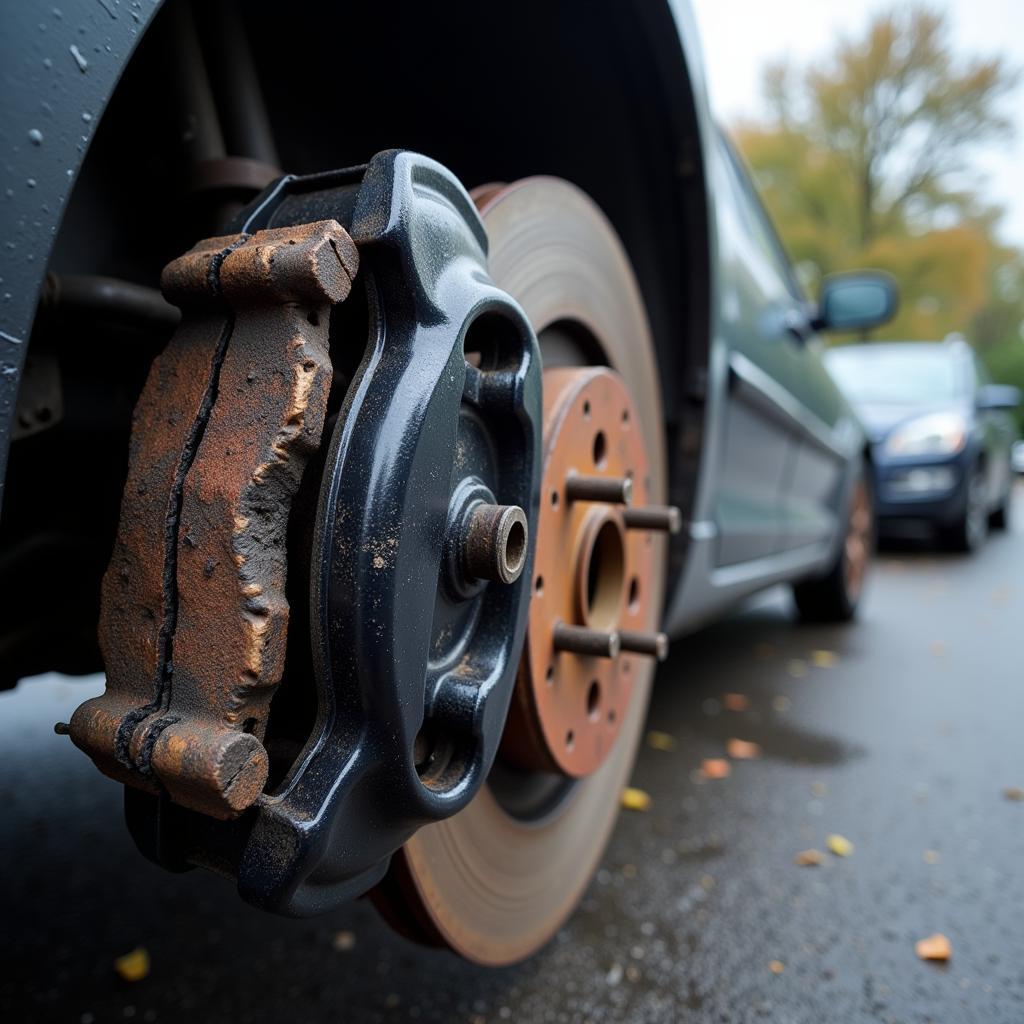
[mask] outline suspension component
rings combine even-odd
[[[365,891],[382,876],[392,853],[421,825],[453,815],[473,798],[497,753],[527,623],[540,462],[541,380],[536,339],[521,309],[487,277],[487,239],[472,201],[449,171],[426,158],[395,150],[351,170],[279,179],[240,216],[238,235],[201,244],[164,272],[164,293],[184,310],[181,327],[154,367],[138,408],[118,544],[105,581],[102,635],[108,670],[108,692],[76,711],[70,732],[108,774],[129,784],[128,823],[144,852],[171,868],[202,865],[233,875],[247,901],[293,915],[323,910]],[[357,246],[365,324],[329,315],[356,272]],[[286,595],[308,578],[308,629],[288,637]],[[332,361],[353,367],[333,410],[328,405]],[[330,446],[302,472],[329,414]]]

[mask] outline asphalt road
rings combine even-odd
[[[418,948],[391,934],[364,903],[326,919],[285,922],[241,906],[228,884],[207,874],[167,875],[143,861],[122,828],[119,790],[51,730],[95,684],[41,679],[0,698],[1,818],[0,827],[0,1012],[2,1021],[204,1021],[673,1022],[1024,1022],[1024,803],[1008,799],[1006,789],[1024,786],[1024,506],[1015,533],[995,536],[975,559],[913,550],[885,554],[877,564],[860,622],[851,628],[797,626],[784,593],[771,593],[732,617],[678,644],[659,677],[648,725],[676,739],[671,752],[644,745],[633,782],[652,796],[647,812],[624,812],[601,869],[577,914],[547,950],[523,965],[497,972],[474,968],[445,953]],[[735,737],[760,744],[760,759],[734,762],[729,778],[704,781],[697,769]],[[149,977],[130,985],[115,976],[113,959],[139,945],[150,952]],[[937,931],[950,937],[953,953],[948,965],[921,961],[914,942]],[[797,866],[793,855],[811,847],[825,852],[821,866]],[[845,859],[826,850],[831,832],[854,844]],[[747,711],[725,708],[724,693],[745,695]]]

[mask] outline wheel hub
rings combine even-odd
[[[633,689],[632,671],[637,656],[664,653],[666,639],[646,630],[652,598],[645,583],[652,577],[654,550],[650,533],[626,525],[633,506],[647,504],[650,490],[649,465],[633,402],[620,376],[605,368],[556,368],[544,372],[544,465],[527,642],[501,750],[520,769],[557,772],[577,779],[592,772],[603,762],[618,736]]]

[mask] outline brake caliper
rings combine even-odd
[[[408,152],[386,152],[356,169],[280,180],[248,209],[239,235],[203,242],[164,270],[163,291],[182,308],[182,324],[153,367],[137,407],[117,544],[104,581],[100,630],[107,671],[107,692],[78,708],[70,734],[107,774],[129,785],[128,822],[144,851],[170,867],[204,864],[234,874],[245,898],[290,914],[316,911],[363,892],[383,874],[390,856],[417,827],[458,812],[482,785],[498,747],[524,638],[539,484],[541,389],[537,342],[520,307],[487,277],[486,236],[469,196],[446,168]],[[315,707],[283,768],[275,772],[271,747],[279,698],[306,691]],[[354,339],[332,325],[331,307],[347,296],[358,267],[365,296],[368,335]],[[335,414],[330,410],[331,354],[355,343],[364,350]],[[308,627],[289,637],[286,586],[293,602],[309,600]],[[331,441],[316,456],[326,419]],[[295,594],[295,580],[308,580],[308,594]]]

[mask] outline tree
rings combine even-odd
[[[739,125],[736,139],[804,284],[812,292],[824,274],[867,266],[890,270],[900,282],[902,301],[898,319],[879,333],[881,337],[934,339],[959,331],[975,343],[997,373],[1024,376],[1024,262],[1020,253],[997,240],[999,210],[982,201],[969,173],[975,147],[1009,137],[1012,128],[1000,106],[1020,77],[1001,57],[963,58],[952,51],[945,16],[921,6],[900,6],[876,15],[861,38],[841,40],[832,53],[804,70],[783,62],[770,65],[764,73],[765,119]]]

